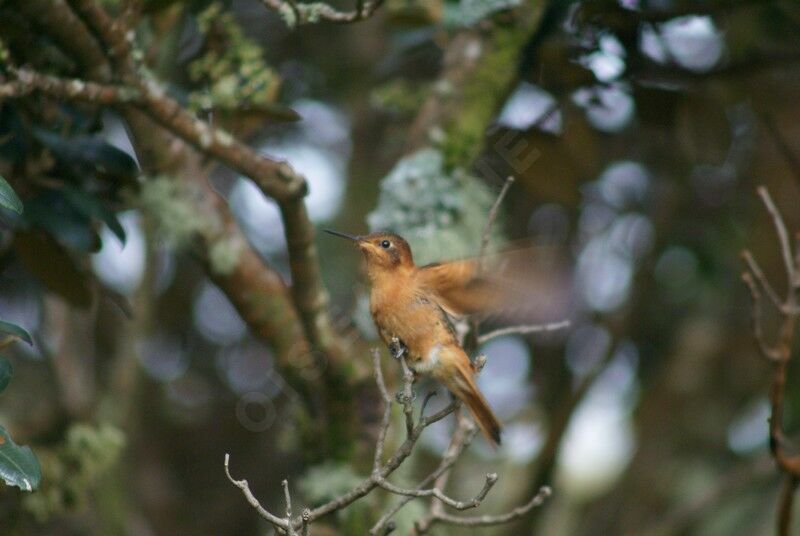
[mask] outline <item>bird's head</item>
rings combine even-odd
[[[355,236],[331,230],[325,230],[327,233],[353,241],[360,249],[366,261],[368,272],[373,273],[377,271],[388,271],[403,267],[413,267],[413,259],[410,247],[404,238],[392,233],[381,232],[360,236]]]

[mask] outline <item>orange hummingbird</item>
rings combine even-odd
[[[492,300],[492,285],[479,275],[480,268],[477,262],[468,260],[416,266],[408,243],[400,236],[390,233],[376,233],[363,236],[354,236],[326,229],[328,233],[354,241],[364,255],[370,287],[370,310],[380,336],[397,359],[406,352],[409,367],[416,373],[428,374],[442,384],[466,405],[485,436],[495,446],[501,443],[501,426],[475,381],[475,368],[465,351],[461,348],[448,315],[475,314]]]

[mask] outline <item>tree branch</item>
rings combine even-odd
[[[518,334],[530,334],[535,333],[550,332],[568,328],[571,324],[569,320],[563,320],[557,322],[542,324],[522,325],[506,327],[491,331],[478,337],[479,344],[485,343],[491,340],[502,336]]]
[[[306,180],[287,163],[265,157],[227,132],[197,118],[170,96],[165,90],[136,60],[140,55],[134,48],[134,31],[128,26],[135,18],[136,5],[132,6],[132,16],[113,19],[93,0],[68,0],[73,12],[74,26],[81,34],[82,49],[89,49],[97,42],[101,53],[92,52],[93,61],[111,65],[111,76],[96,76],[92,80],[72,79],[49,76],[31,69],[9,69],[10,78],[0,81],[0,98],[25,97],[34,93],[64,101],[76,101],[119,108],[135,135],[133,140],[138,152],[144,146],[150,153],[140,156],[140,162],[151,161],[153,172],[161,172],[161,164],[165,162],[175,175],[184,175],[174,169],[186,151],[172,136],[195,148],[201,154],[211,158],[252,180],[264,194],[276,200],[280,207],[285,228],[291,269],[293,306],[299,314],[305,341],[329,360],[324,370],[324,407],[332,422],[345,423],[332,442],[345,448],[349,440],[347,423],[353,423],[350,386],[363,377],[362,367],[342,366],[346,356],[342,341],[333,325],[328,308],[328,295],[322,281],[314,238],[315,232],[304,203],[307,187]],[[257,257],[246,255],[247,264],[242,267],[252,281],[254,276],[270,278],[272,274],[258,274],[252,261]],[[205,174],[188,174],[192,180],[205,180]],[[239,301],[237,307],[252,311],[252,307]],[[152,134],[152,122],[164,128]],[[158,143],[139,138],[159,138]],[[231,294],[232,286],[223,285]],[[242,288],[238,295],[246,293]]]
[[[459,510],[474,508],[481,504],[498,479],[495,473],[487,474],[484,485],[475,497],[466,501],[458,501],[448,496],[438,487],[422,488],[442,474],[453,465],[472,435],[473,430],[467,428],[451,444],[436,471],[427,477],[419,488],[407,489],[391,484],[386,480],[410,455],[421,434],[427,427],[453,413],[459,405],[458,401],[454,401],[443,409],[429,416],[422,415],[413,423],[413,412],[406,409],[413,406],[413,396],[397,397],[407,418],[411,414],[412,426],[405,440],[386,462],[382,461],[391,420],[392,399],[386,386],[380,364],[380,352],[373,350],[373,363],[375,378],[384,406],[380,432],[376,444],[371,475],[359,484],[340,496],[316,508],[304,510],[302,515],[296,518],[290,518],[290,500],[285,479],[283,484],[287,502],[287,519],[282,519],[264,509],[250,491],[246,480],[237,481],[230,477],[228,470],[228,455],[225,459],[225,467],[229,480],[241,490],[248,501],[265,520],[291,534],[296,530],[308,531],[311,523],[324,516],[343,509],[375,489],[380,488],[407,499],[432,497],[446,505]],[[440,511],[431,517],[429,523],[445,523],[472,526],[501,524],[517,518],[543,502],[550,493],[549,487],[543,489],[528,503],[506,514],[495,516],[455,517]],[[391,518],[400,508],[396,507],[381,519],[369,533],[373,534],[385,534]],[[408,393],[413,383],[413,374],[403,374],[404,393]]]
[[[230,455],[226,452],[224,460],[224,465],[226,476],[231,483],[240,489],[252,507],[255,508],[262,517],[274,526],[282,529],[287,530],[290,524],[288,520],[282,519],[272,514],[263,507],[258,500],[252,493],[247,480],[235,480],[231,475],[229,467]]]
[[[800,478],[800,455],[791,453],[786,448],[787,441],[783,429],[783,418],[788,364],[791,358],[797,322],[800,313],[797,302],[797,291],[800,284],[800,261],[793,255],[786,226],[780,212],[765,187],[761,186],[756,190],[772,220],[779,240],[779,245],[788,283],[785,297],[776,307],[780,316],[779,326],[775,342],[771,344],[767,342],[763,332],[761,312],[762,304],[761,295],[756,280],[766,289],[770,287],[755,260],[749,261],[753,257],[745,250],[744,255],[748,270],[742,274],[742,279],[747,285],[752,298],[752,312],[754,338],[762,355],[770,361],[772,368],[772,375],[770,387],[770,414],[769,423],[770,449],[780,471],[785,474],[786,481],[781,496],[777,522],[778,535],[787,535],[791,533],[791,516],[796,489]]]
[[[127,85],[100,84],[78,79],[69,79],[45,75],[30,69],[11,69],[13,79],[1,81],[0,98],[23,97],[35,92],[60,100],[77,101],[107,106],[135,106],[151,119],[192,146],[252,180],[265,195],[274,199],[279,203],[285,226],[293,282],[292,291],[307,335],[313,346],[327,354],[333,361],[342,362],[343,353],[328,310],[328,295],[322,281],[314,238],[315,232],[302,199],[307,192],[306,180],[287,163],[264,157],[223,130],[195,117],[173,99],[153,80],[127,77]],[[128,71],[134,68],[126,58],[131,53],[121,28],[117,25],[110,28],[103,25],[106,15],[90,1],[75,0],[84,16],[92,21],[94,26],[102,27],[102,39],[114,51],[118,62]]]
[[[487,473],[482,489],[472,499],[465,501],[458,501],[449,497],[440,489],[436,487],[425,489],[407,489],[396,486],[382,479],[379,480],[379,485],[384,489],[397,495],[403,495],[414,498],[434,497],[443,503],[457,510],[464,510],[474,508],[480,505],[497,481],[498,477],[496,473]]]
[[[446,479],[442,479],[450,470],[473,439],[477,430],[471,420],[464,418],[458,418],[459,425],[456,429],[446,450],[437,468],[417,485],[417,489],[422,489],[433,482],[435,487],[442,489],[446,486]],[[383,514],[369,532],[373,536],[384,534],[394,515],[407,504],[413,500],[413,496],[404,496],[398,503]]]
[[[342,24],[357,22],[370,18],[384,2],[384,0],[375,0],[369,1],[357,0],[356,8],[351,11],[345,11],[339,10],[324,2],[300,3],[293,0],[259,0],[263,5],[269,9],[280,13],[290,27],[303,24],[322,22],[328,22]]]
[[[479,262],[482,264],[482,260],[487,250],[489,243],[493,226],[499,212],[499,209],[508,191],[514,182],[514,176],[508,176],[488,213],[487,220],[482,233],[478,255]]]
[[[438,523],[467,527],[489,526],[505,524],[517,519],[523,516],[533,509],[543,504],[545,500],[551,496],[552,492],[551,488],[547,486],[542,486],[537,494],[533,496],[529,502],[507,513],[499,515],[465,516],[458,516],[442,512],[434,514],[418,523],[415,528],[417,534],[424,534],[433,526]]]
[[[776,292],[766,278],[760,266],[748,250],[743,250],[742,256],[748,267],[751,272],[771,301],[776,308],[781,309],[782,307],[781,301]]]
[[[134,105],[157,123],[192,146],[252,180],[264,193],[279,203],[285,227],[293,281],[293,292],[308,338],[314,346],[336,361],[341,360],[342,352],[327,308],[328,296],[321,279],[314,237],[314,228],[310,221],[302,198],[307,194],[306,180],[287,163],[270,159],[260,154],[225,131],[195,117],[170,96],[154,79],[140,75],[133,59],[132,35],[122,22],[113,21],[93,0],[69,0],[73,7],[105,47],[107,53],[125,83],[125,87],[93,85],[82,87],[86,81],[61,79],[25,70],[21,86],[13,84],[5,86],[6,97],[16,93],[22,96],[29,90],[27,86],[45,94],[67,100],[79,100],[105,105]]]
[[[39,30],[43,30],[87,74],[90,79],[106,81],[111,77],[111,71],[102,50],[97,41],[88,31],[81,20],[63,0],[16,0],[11,2],[26,18],[32,21]]]

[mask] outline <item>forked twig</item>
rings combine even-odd
[[[427,487],[431,482],[435,482],[453,466],[474,435],[475,429],[471,422],[462,418],[455,434],[437,469],[415,488],[404,488],[391,483],[387,479],[408,457],[425,428],[454,412],[459,407],[459,401],[454,401],[443,409],[429,416],[421,413],[418,420],[414,421],[413,412],[406,409],[413,407],[413,395],[399,397],[398,402],[403,405],[406,423],[411,422],[411,428],[405,440],[387,461],[383,461],[391,419],[392,398],[386,385],[380,364],[380,353],[373,349],[373,362],[376,381],[384,406],[384,410],[374,455],[371,476],[345,493],[323,505],[313,509],[304,509],[301,516],[294,518],[292,512],[292,503],[287,479],[282,481],[286,505],[286,518],[281,518],[267,511],[252,493],[246,480],[235,480],[229,472],[229,455],[225,455],[225,472],[230,482],[240,489],[245,497],[261,516],[279,531],[292,536],[299,530],[302,535],[310,534],[310,526],[316,519],[342,509],[379,487],[404,499],[400,504],[384,514],[369,534],[387,534],[391,526],[391,517],[410,500],[429,497],[444,505],[460,511],[474,508],[480,505],[491,490],[498,478],[496,473],[487,474],[483,486],[474,497],[461,501],[448,496],[440,486]],[[506,514],[495,516],[458,517],[447,513],[442,509],[436,509],[425,523],[431,525],[437,523],[471,526],[505,523],[522,515],[542,502],[551,492],[544,488],[532,500]],[[411,390],[413,383],[413,374],[403,374],[404,394]]]
[[[543,324],[538,324],[511,326],[494,330],[479,336],[478,339],[479,345],[491,340],[502,336],[518,334],[526,334],[550,332],[568,328],[572,323],[568,320],[561,321]]]
[[[777,518],[778,535],[790,535],[793,505],[800,476],[800,456],[787,450],[785,435],[783,431],[783,418],[788,364],[791,358],[797,323],[799,316],[797,293],[800,286],[800,260],[793,254],[784,220],[767,189],[761,185],[757,192],[772,219],[776,231],[787,280],[786,297],[781,300],[766,279],[758,264],[748,250],[743,252],[747,270],[742,275],[742,279],[747,286],[752,298],[752,326],[754,338],[761,353],[771,364],[772,374],[770,389],[770,408],[769,429],[771,453],[779,469],[785,476],[785,483],[781,496]],[[760,288],[764,290],[779,313],[780,319],[775,342],[768,342],[764,333],[762,312],[763,302]]]

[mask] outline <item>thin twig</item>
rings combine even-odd
[[[478,337],[478,343],[482,344],[499,337],[507,335],[520,334],[530,334],[535,333],[550,332],[568,328],[572,323],[568,320],[563,320],[557,322],[542,324],[522,325],[506,327],[491,331]]]
[[[477,430],[470,419],[459,419],[459,425],[456,429],[446,450],[437,468],[417,485],[417,489],[422,489],[434,482],[435,487],[444,488],[445,483],[440,483],[439,478],[450,470],[462,453],[469,445],[474,437]],[[383,515],[370,530],[370,535],[377,536],[388,533],[383,531],[391,522],[392,517],[407,504],[416,497],[403,496],[400,501]]]
[[[443,457],[443,462],[449,457],[451,458],[450,467],[454,465],[457,459],[454,455],[460,455],[471,442],[477,429],[472,419],[466,417],[463,412],[459,412],[458,417],[458,424],[456,430],[453,435],[454,440],[448,448]],[[452,472],[449,468],[439,473],[434,482],[434,487],[443,490],[447,488]],[[443,506],[440,502],[431,501],[431,512],[435,514],[443,511]],[[463,446],[457,442],[464,442]]]
[[[482,233],[481,238],[480,246],[478,254],[478,262],[480,263],[487,250],[491,236],[491,232],[499,211],[500,206],[512,184],[513,184],[515,180],[513,176],[508,176],[488,213],[487,220]]]
[[[791,532],[793,512],[793,507],[794,499],[800,478],[793,475],[787,475],[781,493],[778,515],[778,534],[783,535],[789,535]]]
[[[301,536],[310,536],[310,510],[306,507],[301,514]]]
[[[760,186],[757,191],[769,213],[772,218],[780,243],[780,248],[784,263],[787,275],[788,283],[790,290],[787,294],[786,305],[796,305],[797,300],[796,295],[792,290],[798,284],[788,232],[783,219],[768,190],[764,186]]]
[[[407,436],[410,437],[413,432],[414,427],[413,406],[414,393],[413,390],[414,374],[408,365],[404,353],[400,358],[403,374],[404,386],[400,396],[404,411]]]
[[[387,433],[382,431],[388,428],[388,419],[385,411],[382,429],[376,449],[373,472],[369,477],[343,494],[320,506],[310,510],[304,510],[302,515],[288,521],[275,516],[264,509],[250,491],[246,481],[237,481],[231,478],[228,472],[228,459],[226,455],[226,472],[230,481],[242,490],[249,503],[268,521],[285,531],[302,529],[304,525],[309,525],[319,518],[347,507],[376,488],[408,458],[422,433],[426,428],[449,415],[459,406],[455,401],[446,407],[429,416],[423,416],[415,423],[405,441],[397,448],[392,456],[384,463],[380,462]],[[392,402],[384,382],[378,354],[373,352],[376,380],[387,407]],[[408,376],[404,376],[406,388],[410,389]],[[407,405],[412,405],[410,399]]]
[[[800,262],[793,254],[784,220],[768,191],[765,187],[761,186],[756,190],[773,221],[778,238],[787,280],[786,298],[776,305],[781,318],[775,342],[771,344],[767,342],[763,332],[761,311],[762,307],[761,293],[755,280],[759,280],[764,289],[770,288],[756,263],[748,262],[749,256],[745,256],[749,271],[742,274],[742,278],[751,294],[752,302],[752,317],[754,337],[761,353],[771,362],[772,372],[769,394],[770,402],[769,435],[770,451],[780,471],[785,475],[786,481],[781,497],[776,523],[778,534],[788,536],[791,532],[791,516],[797,486],[800,481],[800,455],[792,453],[787,449],[783,423],[788,365],[792,355],[798,318],[800,317],[797,300],[797,291],[800,284]]]
[[[753,278],[753,275],[748,272],[744,272],[741,277],[743,282],[747,285],[752,300],[751,315],[751,321],[754,337],[762,355],[771,361],[777,361],[780,357],[778,351],[767,343],[764,337],[762,323],[762,305],[761,294]]]
[[[430,390],[426,395],[421,405],[419,415],[420,420],[424,416],[427,406],[431,399],[438,395],[436,390]]]
[[[379,485],[384,489],[398,495],[403,495],[415,498],[434,497],[443,503],[459,511],[474,508],[480,505],[497,481],[498,477],[496,473],[488,473],[485,478],[484,484],[480,491],[472,499],[465,501],[458,501],[449,497],[440,489],[435,487],[426,489],[406,489],[392,484],[382,479],[379,481]]]
[[[391,415],[391,403],[392,401],[385,383],[380,363],[380,353],[377,348],[373,348],[372,352],[377,384],[383,400],[384,408],[384,412],[378,438],[376,444],[373,465],[373,474],[379,474],[381,463],[383,456],[384,446],[390,423]]]
[[[781,309],[782,305],[781,300],[772,286],[766,278],[760,266],[749,250],[743,250],[742,256],[750,270],[769,298],[770,300],[776,308]]]
[[[374,348],[373,356],[376,378],[385,405],[383,419],[374,455],[372,478],[380,487],[394,494],[417,498],[424,497],[433,497],[457,510],[463,510],[477,507],[482,502],[497,480],[497,474],[493,473],[487,474],[483,488],[472,499],[465,501],[458,501],[446,495],[442,490],[435,487],[428,489],[408,489],[397,486],[387,481],[381,474],[381,462],[386,436],[388,431],[391,411],[391,399],[384,383],[380,362],[380,353]],[[413,397],[412,387],[414,378],[413,374],[405,362],[405,357],[401,355],[401,362],[403,366],[404,389],[402,393],[402,402],[406,419],[407,432],[409,437],[414,433],[413,406],[410,401]],[[420,421],[424,420],[424,407],[434,392],[428,394],[423,404],[423,408],[420,413]]]
[[[235,480],[231,475],[229,468],[229,462],[230,456],[226,452],[224,460],[224,465],[226,476],[231,483],[240,489],[252,507],[256,509],[261,516],[263,518],[275,526],[287,531],[290,524],[288,520],[282,519],[272,514],[262,507],[260,503],[252,493],[249,487],[247,480]]]
[[[472,527],[496,525],[504,524],[523,516],[531,510],[544,503],[544,501],[552,495],[552,489],[547,486],[543,486],[531,499],[528,503],[514,509],[507,513],[499,515],[465,516],[460,516],[444,513],[439,513],[428,518],[426,523],[417,523],[416,529],[418,534],[425,534],[434,524],[441,523],[466,527]]]
[[[288,480],[284,479],[282,482],[282,485],[284,492],[286,508],[286,522],[289,536],[293,536],[296,535],[291,522],[292,518],[292,513],[291,496],[290,494]]]

